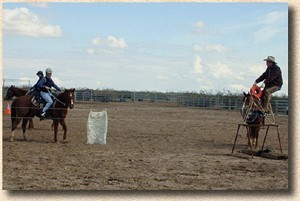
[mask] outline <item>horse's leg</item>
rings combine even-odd
[[[15,129],[16,129],[18,125],[21,121],[21,118],[17,118],[15,117],[13,118],[12,119],[12,128],[11,132],[12,130],[10,137],[10,142],[13,142],[14,140]]]
[[[252,132],[252,147],[253,145],[256,149],[255,145],[256,143],[256,137],[257,127],[253,127]]]
[[[256,141],[255,148],[257,148],[259,135],[260,127],[257,127],[256,132]]]
[[[51,126],[50,130],[51,129],[52,132],[54,128],[54,122],[52,122]]]
[[[23,137],[23,140],[26,141],[27,141],[25,134],[26,130],[27,122],[28,124],[29,119],[25,118],[24,118],[22,122]]]
[[[54,125],[52,121],[51,128],[50,127],[51,131],[53,131]],[[62,130],[64,130],[63,127]]]
[[[55,119],[54,121],[53,119],[54,131],[54,141],[56,144],[57,140],[57,134],[58,130],[59,120]]]
[[[248,144],[252,146],[253,144],[253,126],[249,125],[249,129],[248,129],[250,141],[249,143],[251,144]]]
[[[67,126],[65,122],[65,119],[60,119],[60,124],[62,125],[64,133],[63,136],[63,141],[61,142],[66,143],[68,142],[67,139]]]
[[[34,128],[33,119],[32,117],[30,120],[29,118],[29,122],[28,129],[30,130]]]

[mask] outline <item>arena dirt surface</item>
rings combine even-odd
[[[41,121],[34,119],[35,129],[27,132],[28,142],[23,141],[21,128],[16,131],[15,142],[9,142],[10,128],[10,119],[3,113],[3,190],[10,190],[245,190],[288,190],[288,160],[273,160],[260,157],[253,157],[238,152],[247,148],[245,129],[241,129],[234,154],[230,155],[237,127],[237,123],[241,123],[241,116],[237,111],[211,110],[196,108],[178,107],[164,103],[130,102],[126,103],[77,103],[74,109],[70,110],[66,120],[68,127],[68,143],[53,143],[53,134],[50,130],[51,121]],[[107,107],[109,120],[107,145],[87,145],[86,126],[89,110],[101,111]],[[277,116],[276,119],[279,126],[283,152],[288,155],[288,118],[284,116]],[[276,153],[280,152],[275,128],[271,128],[265,147]],[[260,133],[260,145],[262,144],[265,128]],[[58,141],[62,140],[62,131],[59,127]]]

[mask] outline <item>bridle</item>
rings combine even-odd
[[[75,107],[74,106],[74,101],[73,92],[71,91],[67,91],[67,95],[68,93],[70,100],[69,98],[70,102],[70,105],[69,103],[65,103],[60,100],[55,96],[51,93],[51,91],[47,89],[50,94],[54,99],[65,107],[68,106],[71,108]],[[66,93],[64,92],[66,91],[62,92],[62,93]]]
[[[261,100],[260,99],[250,94],[247,94],[244,98],[243,105],[241,110],[241,114],[243,118],[243,119],[245,122],[248,116],[251,112],[256,110],[261,111],[263,110],[263,108],[259,102],[257,102]],[[247,99],[249,103],[247,104],[246,105]]]

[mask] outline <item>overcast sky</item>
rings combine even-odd
[[[3,79],[29,79],[33,85],[37,79],[35,73],[39,70],[44,70],[48,67],[53,68],[53,78],[57,85],[68,88],[73,87],[84,87],[96,89],[136,90],[161,91],[195,91],[206,90],[212,92],[227,90],[234,92],[248,91],[255,79],[265,71],[266,67],[264,60],[268,55],[274,56],[283,73],[284,85],[282,90],[276,94],[288,94],[288,3],[282,3],[34,3],[3,3]]]

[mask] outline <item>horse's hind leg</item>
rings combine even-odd
[[[12,117],[12,128],[11,132],[12,130],[10,137],[10,142],[13,142],[14,140],[15,129],[16,129],[18,125],[21,121],[21,119],[20,118],[16,118]]]
[[[54,141],[56,144],[57,140],[57,134],[58,130],[59,120],[53,120],[54,130]]]
[[[50,130],[53,131],[54,127],[54,123],[52,123],[51,126]],[[64,130],[64,128],[61,129]]]
[[[31,119],[33,118],[29,119],[29,123],[28,128],[30,130],[34,128],[33,119]]]
[[[255,133],[255,138],[256,140],[255,145],[255,150],[257,148],[259,135],[260,128],[258,126]]]
[[[250,124],[249,127],[247,130],[248,133],[247,134],[249,139],[248,143],[249,147],[250,145],[253,146],[254,137],[253,136],[253,128]]]
[[[29,120],[30,119],[24,118],[22,122],[23,137],[23,140],[26,141],[27,141],[25,133],[26,131],[26,127]]]

